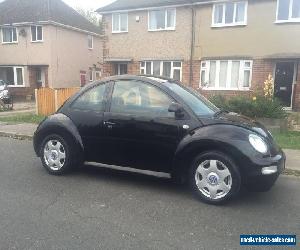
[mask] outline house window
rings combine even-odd
[[[42,83],[42,71],[39,67],[37,70],[36,68],[36,79],[38,83]]]
[[[300,22],[300,1],[298,0],[278,0],[277,7],[277,20],[278,22],[282,22],[291,21]]]
[[[93,49],[93,36],[92,35],[88,35],[88,47],[89,49]]]
[[[175,30],[176,22],[176,9],[165,9],[161,10],[155,10],[149,11],[148,18],[149,19],[148,24],[148,29],[149,31],[168,30]]]
[[[18,39],[17,34],[17,28],[13,27],[6,27],[2,28],[2,43],[17,43]]]
[[[31,36],[32,42],[39,42],[43,41],[43,27],[41,26],[31,26]]]
[[[7,81],[9,86],[22,87],[25,85],[24,80],[24,68],[22,67],[0,67],[0,75],[3,79]]]
[[[152,75],[163,76],[175,79],[180,81],[182,78],[182,62],[178,61],[142,61],[140,65],[140,73],[143,74]]]
[[[250,88],[252,73],[252,61],[246,60],[212,60],[210,61],[203,61],[201,64],[201,86],[208,89],[233,90],[247,90]]]
[[[96,71],[95,74],[95,80],[100,80],[101,78],[101,71]]]
[[[89,70],[89,81],[92,82],[93,81],[93,77],[94,71],[93,70]]]
[[[118,75],[123,75],[128,74],[128,65],[125,63],[117,63],[119,64],[115,64],[115,74]]]
[[[112,31],[113,33],[128,32],[128,14],[126,13],[114,13],[116,14],[112,14]]]
[[[246,25],[247,23],[247,1],[241,1],[237,2],[229,2],[218,4],[214,4],[213,9],[212,26],[215,27],[231,26],[240,25]]]

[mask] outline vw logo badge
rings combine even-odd
[[[212,174],[208,176],[209,183],[212,185],[217,185],[218,183],[218,177],[214,174]]]

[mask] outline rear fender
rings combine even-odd
[[[71,119],[67,116],[61,113],[57,113],[57,114],[52,115],[45,119],[38,127],[34,135],[33,141],[34,147],[36,153],[38,157],[40,153],[40,148],[41,144],[46,136],[50,134],[56,134],[63,135],[61,136],[67,135],[71,136],[75,143],[78,149],[82,152],[84,152],[84,147],[81,136],[80,135],[75,125]]]

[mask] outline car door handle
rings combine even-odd
[[[109,128],[111,128],[116,125],[116,123],[107,121],[104,121],[104,125],[108,127]]]

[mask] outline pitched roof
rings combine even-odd
[[[6,0],[0,3],[0,25],[9,24],[13,24],[27,22],[37,23],[43,21],[50,21],[58,23],[80,29],[86,31],[94,33],[100,34],[100,28],[94,25],[72,8],[60,0]]]
[[[179,5],[206,2],[213,1],[211,0],[118,0],[108,5],[98,9],[97,12],[101,13],[106,12],[114,11],[127,10],[142,8],[147,8],[165,6]]]

